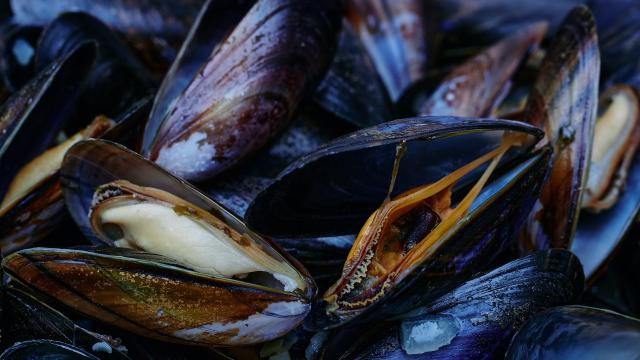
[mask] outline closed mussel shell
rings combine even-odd
[[[99,358],[81,349],[65,343],[48,340],[32,340],[15,344],[0,354],[0,359],[5,360],[32,360],[49,358],[63,360],[99,360]]]
[[[520,330],[513,339],[506,355],[506,359],[597,359],[607,358],[626,359],[636,358],[640,352],[640,320],[622,315],[608,310],[579,306],[564,306],[548,310],[530,319]]]
[[[584,278],[580,261],[567,250],[549,250],[536,253],[508,263],[484,275],[473,278],[425,306],[416,309],[395,320],[381,324],[357,335],[358,340],[353,341],[353,329],[339,332],[324,346],[322,358],[361,359],[410,359],[419,358],[440,359],[463,358],[467,359],[496,358],[504,354],[514,333],[531,317],[541,310],[560,305],[570,304],[578,299],[584,287]]]
[[[177,98],[169,99],[171,106],[157,118],[152,117],[148,123],[143,142],[142,154],[179,176],[191,180],[205,180],[234,165],[263,146],[284,128],[295,112],[299,104],[319,83],[332,60],[339,28],[339,2],[258,0],[220,45],[212,49],[210,55]],[[196,23],[193,31],[208,31],[206,27],[218,24]],[[191,44],[186,42],[181,52],[186,53]],[[192,33],[191,40],[198,41],[200,37]],[[208,2],[203,10],[208,6],[214,6],[214,2]],[[167,106],[156,102],[157,107]]]
[[[8,91],[15,92],[30,80],[35,74],[35,55],[38,39],[42,29],[38,27],[30,26],[20,26],[9,22],[0,24],[0,72],[4,85]]]

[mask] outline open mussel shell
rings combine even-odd
[[[95,41],[98,46],[98,51],[95,64],[86,82],[83,86],[82,94],[74,116],[76,125],[71,131],[75,132],[86,124],[88,118],[92,118],[97,115],[102,115],[112,118],[118,116],[135,102],[141,98],[153,92],[155,85],[150,73],[111,30],[104,24],[97,19],[85,13],[64,13],[51,22],[44,30],[38,44],[36,67],[40,69],[66,54],[81,43],[88,41]]]
[[[44,359],[75,360],[98,360],[101,359],[81,349],[62,342],[47,340],[32,340],[15,344],[0,354],[0,359],[5,360],[29,360]]]
[[[236,217],[185,182],[171,175],[158,166],[121,146],[101,140],[90,140],[76,144],[68,152],[61,170],[61,176],[66,202],[72,216],[86,236],[96,243],[104,245],[106,239],[95,234],[87,216],[92,208],[97,211],[92,201],[99,186],[119,180],[125,180],[138,186],[157,189],[178,197],[196,207],[213,215],[233,231],[249,237],[256,246],[273,259],[289,266],[297,273],[302,282],[296,290],[283,290],[258,280],[233,279],[222,275],[214,276],[176,266],[174,262],[162,257],[140,252],[110,252],[45,249],[25,250],[5,259],[5,266],[13,276],[43,292],[50,293],[49,288],[57,288],[56,281],[64,281],[69,285],[64,295],[54,297],[89,316],[144,336],[167,341],[214,345],[242,345],[265,341],[281,336],[300,323],[310,309],[309,301],[315,292],[315,286],[305,269],[276,245],[254,234]],[[62,271],[51,277],[53,268],[44,273],[31,266],[24,268],[19,264],[25,261],[32,264],[48,264]],[[86,281],[72,279],[84,272],[95,274],[96,278]],[[115,281],[99,280],[112,271],[123,275]],[[125,298],[129,306],[114,306],[114,302]],[[78,267],[63,265],[71,258],[76,259]],[[89,296],[92,301],[79,301],[85,296]],[[105,285],[96,290],[96,283]],[[134,323],[125,319],[137,319]],[[37,277],[42,282],[34,282]],[[140,293],[139,288],[147,289]]]
[[[506,359],[598,359],[604,358],[627,359],[636,358],[640,352],[640,320],[622,315],[608,310],[579,306],[564,306],[548,310],[530,319],[520,330],[513,339],[506,355]]]
[[[431,12],[426,10],[422,1],[410,0],[391,1],[385,0],[368,1],[364,0],[348,0],[347,5],[347,17],[360,37],[376,67],[388,91],[392,101],[397,104],[406,93],[409,97],[410,88],[425,79],[434,48],[433,32],[428,30],[434,25],[429,16]]]
[[[335,56],[331,65],[325,77],[316,90],[314,97],[315,101],[332,114],[359,127],[365,127],[381,123],[392,119],[393,109],[388,93],[381,80],[375,67],[361,41],[357,36],[350,23],[343,21],[342,28]]]
[[[549,156],[548,148],[531,155],[530,150],[541,134],[539,130],[520,123],[497,120],[461,119],[431,117],[399,120],[362,130],[338,139],[299,160],[283,171],[278,180],[257,197],[245,216],[249,224],[256,230],[275,237],[304,238],[319,236],[354,234],[386,197],[395,156],[395,145],[404,141],[407,148],[400,165],[396,180],[396,193],[434,182],[480,155],[496,149],[507,131],[520,134],[526,138],[521,146],[513,148],[505,154],[503,173],[498,179],[485,186],[465,217],[438,240],[439,244],[427,260],[412,265],[416,266],[399,280],[386,281],[383,290],[377,288],[370,291],[376,297],[364,306],[356,306],[350,310],[339,309],[334,315],[325,314],[326,301],[320,301],[308,324],[310,328],[325,328],[349,321],[366,312],[369,316],[382,318],[401,311],[409,304],[415,305],[434,297],[437,293],[494,263],[505,254],[514,233],[518,228],[524,215],[533,203],[533,196],[523,196],[525,187],[533,193],[539,190],[546,173]],[[461,181],[460,188],[463,188],[480,175],[474,171]],[[434,154],[454,154],[446,158]],[[495,216],[484,215],[500,213],[497,222]]]
[[[583,190],[586,184],[588,163],[590,159],[596,116],[600,62],[594,18],[587,7],[579,6],[569,13],[554,39],[542,63],[527,104],[524,115],[526,121],[545,130],[547,139],[554,149],[553,167],[540,199],[540,203],[533,212],[522,241],[523,249],[558,247],[565,248],[569,247],[577,224]]]
[[[508,263],[484,275],[473,278],[425,306],[416,309],[390,322],[374,325],[365,331],[356,327],[338,331],[324,346],[319,358],[334,359],[411,359],[418,358],[441,359],[458,359],[495,358],[504,354],[514,333],[531,317],[541,310],[560,305],[570,304],[578,299],[584,287],[584,278],[580,263],[576,257],[568,251],[559,249],[539,252]]]
[[[2,305],[4,309],[4,316],[2,324],[2,344],[7,345],[30,340],[44,339],[66,343],[83,349],[103,359],[128,359],[129,357],[122,352],[123,348],[120,339],[98,333],[95,328],[87,329],[78,324],[89,324],[85,319],[79,319],[75,322],[66,316],[26,291],[12,286],[7,286],[4,290]]]
[[[481,117],[488,116],[494,108],[500,103],[510,87],[510,79],[527,54],[541,42],[546,32],[547,24],[543,22],[533,24],[498,42],[494,45],[455,68],[440,84],[425,103],[421,107],[418,112],[423,115],[477,116]]]
[[[14,178],[11,184],[10,191],[6,194],[0,206],[0,245],[2,254],[7,254],[22,248],[28,247],[48,237],[60,224],[64,219],[68,219],[64,204],[62,190],[59,180],[59,168],[63,160],[65,151],[75,143],[83,139],[101,137],[126,144],[131,144],[131,137],[139,134],[151,106],[151,97],[147,97],[138,101],[112,121],[102,116],[96,117],[87,127],[60,144],[48,150],[21,169]]]
[[[211,49],[210,55],[177,98],[168,100],[172,104],[159,114],[160,118],[151,117],[144,136],[142,154],[179,176],[191,180],[205,180],[234,165],[263,146],[284,128],[305,96],[317,86],[331,62],[336,45],[339,26],[339,2],[258,0],[219,45]],[[195,23],[193,32],[204,31],[211,32],[206,28],[216,23]],[[191,43],[187,41],[180,53],[187,53]],[[201,38],[192,32],[191,41]],[[215,5],[208,2],[203,11]],[[163,104],[156,102],[156,106],[163,108]]]
[[[277,238],[302,238],[306,237],[356,234],[369,216],[382,203],[388,192],[395,155],[395,147],[403,141],[407,143],[407,150],[401,162],[392,196],[424,184],[436,181],[462,165],[497,147],[506,131],[528,134],[527,145],[509,152],[504,157],[505,164],[528,152],[530,148],[543,134],[538,129],[514,121],[432,116],[397,120],[360,130],[336,139],[295,161],[282,171],[275,182],[258,195],[245,214],[246,220],[250,227],[262,234]],[[477,177],[479,170],[471,174],[470,178]]]
[[[54,63],[42,71],[32,80],[11,97],[4,105],[0,113],[0,194],[4,195],[16,172],[26,163],[49,147],[72,110],[77,98],[79,88],[92,65],[95,57],[95,45],[91,43],[84,43],[65,57]]]

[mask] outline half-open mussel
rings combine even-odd
[[[567,250],[549,250],[512,261],[486,274],[470,280],[425,306],[421,307],[388,322],[372,325],[366,330],[356,327],[339,330],[323,347],[321,359],[410,359],[416,357],[434,359],[474,359],[498,357],[505,352],[514,333],[523,325],[526,320],[540,311],[555,306],[573,303],[581,295],[584,285],[584,278],[579,260]]]
[[[169,99],[171,107],[156,102],[156,106],[167,109],[164,113],[155,111],[148,124],[141,153],[175,174],[190,180],[202,180],[217,174],[263,146],[291,119],[299,103],[321,80],[332,59],[339,28],[339,5],[337,1],[319,1],[259,0],[218,46],[212,44],[209,57],[196,72],[192,73],[188,84],[177,98]],[[198,39],[193,33],[218,24],[196,22],[190,39]],[[192,43],[187,41],[180,52],[188,53]],[[215,10],[213,2],[208,2],[202,11]]]
[[[288,238],[354,234],[361,228],[337,283],[325,293],[317,318],[319,327],[345,322],[378,305],[369,315],[382,317],[434,296],[451,284],[496,261],[509,247],[511,234],[521,223],[522,211],[533,204],[533,198],[522,196],[524,186],[536,193],[545,176],[549,154],[546,148],[532,155],[531,148],[540,134],[539,130],[509,121],[440,117],[397,120],[362,130],[338,139],[293,163],[281,173],[277,181],[258,196],[246,213],[247,222],[257,231],[270,236]],[[502,157],[501,177],[493,181],[487,181]],[[407,146],[398,170],[396,148]],[[392,197],[387,197],[392,183]],[[446,153],[449,157],[437,157]]]
[[[313,281],[299,264],[274,245],[249,231],[240,220],[184,182],[172,176],[154,164],[116,144],[91,139],[77,144],[68,151],[61,172],[61,177],[68,207],[83,232],[97,244],[117,246],[100,250],[82,250],[37,248],[19,251],[4,259],[3,267],[14,279],[39,292],[48,294],[64,304],[88,316],[137,334],[164,341],[206,345],[243,345],[267,341],[283,335],[300,323],[310,309],[309,301],[315,292]]]
[[[581,200],[586,182],[588,165],[590,157],[596,117],[599,71],[600,64],[594,17],[586,6],[579,6],[569,13],[559,30],[542,63],[525,110],[525,120],[545,130],[547,141],[554,147],[553,165],[549,178],[523,235],[522,244],[523,249],[557,247],[569,248],[577,224]]]
[[[599,359],[605,358],[626,359],[637,358],[640,353],[640,320],[628,317],[608,310],[579,306],[565,306],[548,310],[530,319],[520,330],[513,339],[505,358],[512,359]]]

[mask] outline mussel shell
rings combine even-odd
[[[486,271],[512,258],[515,236],[520,229],[526,216],[532,207],[546,177],[550,156],[550,149],[543,148],[485,187],[463,218],[439,240],[442,244],[400,281],[392,283],[382,293],[382,297],[366,307],[361,307],[354,310],[340,309],[334,313],[328,314],[324,308],[327,305],[324,300],[318,304],[307,321],[309,328],[325,328],[352,321],[363,323],[384,319],[401,314],[414,307],[426,304],[472,276],[479,271]]]
[[[110,337],[103,335],[99,335],[80,326],[69,318],[27,292],[9,285],[4,291],[4,298],[2,304],[4,308],[4,320],[2,324],[2,343],[10,345],[17,342],[21,342],[29,340],[44,339],[62,342],[81,348],[90,353],[94,344],[103,342]],[[108,344],[110,348],[110,352],[95,353],[102,359],[128,359],[128,357],[112,344]]]
[[[106,244],[95,235],[89,223],[88,215],[92,205],[93,195],[98,187],[116,180],[126,180],[137,185],[155,188],[166,191],[212,214],[239,233],[251,236],[260,247],[268,254],[273,256],[277,259],[283,258],[294,266],[307,281],[307,286],[305,296],[310,299],[315,293],[315,287],[306,270],[294,259],[283,251],[275,244],[268,239],[259,237],[246,227],[244,223],[233,214],[217,203],[207,197],[188,183],[171,175],[155,164],[143,158],[139,155],[117,144],[101,140],[87,140],[74,145],[67,153],[61,169],[61,181],[67,206],[72,217],[84,235],[94,243],[100,245]]]
[[[22,248],[30,247],[49,236],[53,230],[57,228],[63,219],[68,218],[65,210],[62,190],[59,180],[59,172],[57,171],[44,179],[38,184],[26,195],[0,216],[0,252],[5,255]],[[139,134],[150,108],[152,98],[148,97],[142,99],[135,103],[115,120],[116,125],[102,134],[103,138],[131,145],[131,137]]]
[[[569,248],[577,224],[580,204],[591,154],[591,149],[598,97],[598,82],[600,70],[600,62],[594,18],[587,7],[579,5],[566,18],[549,49],[540,69],[525,110],[525,119],[530,123],[544,129],[548,140],[554,148],[553,168],[540,200],[542,208],[532,215],[532,222],[536,224],[527,227],[528,233],[523,248]]]
[[[155,85],[150,73],[110,29],[97,19],[87,14],[81,13],[64,13],[58,17],[45,28],[40,39],[37,54],[36,68],[41,69],[57,59],[65,55],[79,44],[88,41],[95,41],[98,45],[98,51],[95,65],[83,87],[82,94],[76,110],[75,118],[76,126],[72,126],[69,132],[73,133],[85,126],[87,120],[99,115],[103,115],[112,118],[116,117],[141,98],[153,92]]]
[[[48,148],[70,114],[77,100],[77,96],[85,77],[90,69],[95,58],[96,50],[94,43],[84,43],[66,56],[52,64],[10,98],[4,105],[0,113],[0,195],[4,196],[10,182],[17,171],[30,160]]]
[[[384,0],[348,0],[347,5],[347,18],[352,24],[368,51],[394,103],[398,103],[410,88],[425,79],[430,59],[435,47],[433,34],[429,29],[432,24],[430,16],[431,12],[425,10],[423,1],[411,0],[396,0],[392,1]]]
[[[597,213],[582,212],[570,249],[579,257],[584,266],[585,274],[589,284],[593,283],[597,277],[621,243],[629,228],[633,225],[640,210],[640,157],[636,154],[630,167],[625,187],[616,204],[610,208]]]
[[[520,330],[513,339],[505,359],[567,359],[636,358],[640,352],[640,320],[628,317],[611,311],[581,306],[566,306],[548,310],[530,319]]]
[[[185,90],[212,52],[227,36],[255,3],[255,0],[235,1],[231,4],[222,4],[218,1],[210,0],[203,5],[188,34],[181,48],[180,52],[168,71],[156,95],[153,108],[146,126],[146,131],[152,134],[158,131],[172,104]],[[148,136],[143,137],[142,153],[148,152],[150,148],[152,137]]]
[[[397,120],[361,130],[339,138],[304,156],[288,166],[271,186],[258,195],[247,211],[245,218],[250,227],[262,234],[282,238],[296,238],[356,234],[369,215],[382,203],[387,194],[397,143],[407,141],[407,151],[401,162],[393,195],[421,185],[435,181],[464,164],[497,147],[504,131],[512,131],[529,135],[529,146],[543,135],[538,129],[516,122],[501,120],[487,120],[467,118],[439,117],[435,116]],[[528,151],[530,147],[524,146],[522,150],[506,153],[504,163],[508,162]],[[468,176],[473,179],[480,170]],[[459,185],[468,183],[468,178]]]
[[[536,47],[543,38],[546,32],[547,23],[535,23],[498,42],[494,45],[454,69],[441,83],[426,102],[420,107],[419,114],[426,115],[473,116],[483,117],[489,115],[491,111],[504,97],[510,86],[510,79],[529,51]]]
[[[513,335],[526,320],[538,312],[550,307],[572,303],[578,299],[584,287],[584,278],[579,260],[567,250],[549,250],[512,261],[484,275],[473,278],[425,306],[416,309],[391,322],[375,325],[368,329],[356,328],[338,332],[324,347],[323,359],[411,359],[415,358],[444,359],[460,359],[497,358],[505,352]],[[439,348],[417,355],[407,355],[403,344],[402,326],[435,324],[438,319],[452,324],[457,330],[448,340],[434,346]]]
[[[563,18],[573,7],[586,2],[585,0],[542,0],[527,2],[516,2],[509,0],[485,0],[481,2],[470,0],[443,0],[430,2],[441,15],[440,30],[443,34],[442,60],[447,60],[447,50],[451,51],[480,46],[487,46],[522,29],[527,26],[539,21],[547,21],[549,25],[549,33],[554,34],[562,22]]]
[[[331,113],[359,127],[365,127],[381,123],[392,119],[393,107],[386,89],[380,78],[374,65],[360,40],[355,33],[350,23],[343,21],[342,28],[335,56],[327,74],[316,90],[314,98],[317,103]]]
[[[190,180],[203,180],[216,175],[262,147],[284,128],[305,96],[319,83],[328,67],[334,53],[339,27],[339,0],[321,2],[303,1],[258,0],[219,47],[214,48],[208,59],[177,98],[157,124],[152,117],[145,133],[142,154],[180,176]],[[182,161],[189,156],[190,161]]]
[[[43,26],[49,23],[62,13],[74,11],[87,13],[97,18],[114,30],[125,36],[130,44],[135,47],[150,65],[163,67],[176,56],[176,50],[188,31],[191,24],[204,0],[177,0],[173,1],[153,0],[64,0],[53,3],[47,0],[16,0],[9,1],[14,14],[14,21],[20,24]]]
[[[99,358],[81,349],[65,343],[48,340],[32,340],[15,344],[0,354],[0,359],[5,360],[34,360],[41,359],[76,360],[99,360]]]
[[[38,27],[28,26],[20,26],[9,23],[0,26],[0,72],[4,85],[9,91],[14,92],[21,88],[25,84],[35,75],[35,55],[38,39],[42,29]]]
[[[7,274],[22,284],[39,293],[44,294],[87,316],[134,333],[157,340],[190,344],[214,346],[245,345],[271,340],[283,335],[299,324],[310,309],[309,295],[281,291],[232,279],[204,275],[175,265],[171,260],[152,254],[121,249],[108,249],[104,251],[91,251],[45,248],[32,248],[13,253],[4,259],[2,265]]]

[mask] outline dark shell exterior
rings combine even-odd
[[[374,326],[368,330],[356,328],[337,333],[325,346],[322,358],[359,359],[411,359],[418,358],[441,359],[490,359],[498,357],[505,352],[514,333],[531,317],[541,310],[560,305],[570,304],[578,299],[584,287],[584,277],[579,260],[567,250],[549,250],[512,261],[484,275],[475,277],[425,306],[403,315],[402,319]],[[403,348],[401,329],[403,323],[417,325],[436,321],[438,319],[455,321],[458,328],[449,343],[444,343],[437,349],[417,355],[408,355]],[[353,341],[353,330],[360,332]]]
[[[119,340],[103,335],[97,335],[94,328],[90,331],[80,326],[69,318],[27,292],[9,285],[4,290],[2,305],[4,309],[4,320],[2,324],[2,344],[8,345],[31,340],[44,339],[61,342],[81,348],[88,352],[92,352],[92,348],[94,344],[110,340],[111,353],[103,352],[95,354],[102,359],[130,359],[116,347]],[[10,346],[2,346],[5,348]]]
[[[502,120],[485,120],[474,118],[459,118],[435,116],[397,120],[361,130],[339,138],[302,157],[283,170],[273,184],[257,196],[245,215],[247,223],[255,230],[263,234],[278,238],[326,236],[356,234],[369,215],[383,202],[388,190],[396,145],[402,141],[407,141],[408,148],[399,169],[394,195],[423,184],[435,181],[457,168],[496,147],[500,142],[503,131],[510,130],[530,134],[530,143],[536,142],[542,134],[539,130],[521,123]],[[504,162],[508,162],[522,153],[515,151],[506,155]]]
[[[172,1],[156,0],[64,0],[53,3],[48,0],[8,0],[14,15],[14,21],[20,24],[27,25],[44,26],[52,21],[58,16],[66,12],[83,12],[91,15],[99,19],[113,30],[121,34],[143,59],[145,63],[160,70],[166,67],[176,55],[176,50],[186,35],[201,6],[206,0],[176,0]]]
[[[350,23],[343,21],[342,28],[335,56],[327,74],[316,90],[314,98],[318,104],[331,113],[359,127],[365,127],[391,120],[394,109],[386,89],[380,78],[374,65],[362,43],[355,33]]]
[[[33,340],[16,344],[3,352],[0,356],[0,360],[27,360],[44,359],[48,358],[62,360],[98,360],[100,359],[81,349],[65,343],[47,340]]]
[[[288,123],[299,104],[321,80],[331,61],[336,44],[339,27],[339,2],[259,0],[249,11],[219,47],[215,47],[210,56],[158,123],[152,118],[146,130],[142,154],[178,175],[190,180],[204,180],[221,172],[262,147]]]
[[[15,92],[28,82],[35,74],[35,55],[38,39],[42,29],[38,27],[28,26],[20,26],[10,23],[3,23],[0,27],[0,74],[5,87],[11,92]]]
[[[87,120],[99,115],[115,118],[137,101],[154,91],[155,83],[150,73],[110,29],[96,18],[84,13],[66,13],[59,16],[46,27],[39,40],[36,63],[36,68],[41,69],[57,59],[64,56],[79,44],[89,41],[95,41],[98,46],[96,62],[84,86],[76,109],[74,125],[68,131],[73,133],[86,125]]]
[[[640,320],[628,317],[611,311],[581,306],[567,306],[551,309],[540,314],[529,320],[522,328],[513,339],[505,359],[600,359],[604,358],[627,359],[636,358],[640,352]]]
[[[30,160],[48,148],[70,114],[76,101],[80,87],[92,65],[96,55],[95,44],[83,44],[66,56],[45,69],[6,102],[0,111],[0,193],[3,197],[10,182],[17,171]]]
[[[541,42],[546,32],[547,23],[536,23],[500,41],[486,50],[457,67],[443,80],[418,112],[423,115],[476,116],[481,117],[488,116],[494,107],[498,105],[509,89],[511,77],[528,53]]]
[[[522,245],[524,249],[569,248],[577,224],[583,188],[586,181],[587,168],[591,153],[591,149],[598,97],[598,85],[600,62],[594,18],[588,8],[579,5],[566,18],[549,49],[540,69],[538,77],[535,82],[524,113],[526,121],[545,130],[547,139],[554,148],[553,167],[540,199],[541,207],[536,209],[532,216]]]

